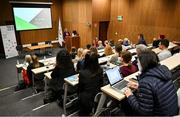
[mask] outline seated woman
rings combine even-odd
[[[119,43],[118,42],[115,46],[115,53],[111,58],[109,62],[117,65],[118,64],[120,64],[120,61],[117,59],[119,58],[122,51],[122,45]]]
[[[130,42],[128,38],[124,38],[123,43],[124,46],[129,46],[130,44]]]
[[[137,67],[131,63],[132,55],[129,51],[125,51],[121,53],[121,58],[122,66],[120,66],[120,71],[123,77],[125,77],[131,74],[136,72],[137,71]]]
[[[84,48],[78,48],[77,54],[75,58],[74,62],[77,62],[82,59],[83,49]]]
[[[100,91],[100,87],[102,86],[103,82],[103,71],[100,67],[98,62],[98,58],[97,54],[96,54],[92,52],[88,52],[85,56],[85,60],[84,69],[80,71],[79,76],[79,91],[80,109],[80,116],[89,116],[89,115],[92,110],[93,105],[94,107],[94,98],[96,94]]]
[[[140,44],[145,44],[143,45],[147,46],[147,44],[144,38],[144,35],[143,34],[139,34],[138,37],[138,41],[137,45]]]
[[[22,77],[25,84],[26,84],[26,86],[31,86],[32,85],[32,80],[31,80],[31,82],[30,82],[30,78],[28,77],[28,73],[27,70],[24,69],[22,69]],[[27,55],[25,56],[24,66],[27,66],[28,67],[32,63],[32,58],[31,55]],[[30,68],[28,68],[28,71],[30,71]],[[32,73],[29,73],[29,74],[32,74]],[[31,79],[32,79],[32,78]]]
[[[47,93],[44,100],[44,103],[46,103],[54,101],[58,99],[61,103],[62,101],[62,94],[64,94],[63,83],[64,85],[64,78],[69,77],[67,76],[71,76],[75,74],[75,71],[73,63],[69,53],[68,52],[65,48],[61,48],[57,55],[56,60],[56,65],[54,69],[51,74],[52,79],[50,80],[49,80],[48,84]],[[74,92],[74,90],[71,90],[71,92]]]
[[[97,48],[98,50],[103,49],[104,49],[104,47],[101,40],[99,40],[98,43],[98,47]]]
[[[90,50],[92,52],[93,52],[98,55],[98,58],[101,56],[99,55],[97,49],[95,47],[91,47]]]
[[[90,51],[91,50],[84,49],[82,54],[82,58],[77,62],[76,71],[78,72],[84,68],[84,64],[85,58],[86,53]]]
[[[97,36],[93,41],[92,45],[95,47],[98,47],[98,42],[99,40]]]
[[[24,64],[28,66],[28,65],[32,63],[32,59],[31,55],[26,55],[25,58]]]
[[[178,107],[177,94],[174,85],[172,81],[172,76],[171,72],[166,66],[162,65],[159,64],[159,61],[157,55],[153,52],[149,50],[147,50],[140,53],[138,63],[139,61],[139,69],[141,73],[138,79],[138,83],[131,82],[127,85],[130,87],[126,89],[125,94],[127,98],[129,104],[132,108],[134,112],[134,115],[139,116],[173,116],[178,114]],[[132,93],[131,89],[137,89],[137,92]]]
[[[112,55],[113,53],[112,49],[108,41],[106,39],[105,44],[104,52],[105,56]]]
[[[27,74],[30,81],[30,85],[32,85],[32,71],[31,70],[39,67],[43,67],[45,65],[42,63],[40,63],[38,57],[35,55],[33,55],[32,58],[32,63],[29,64],[27,68]],[[40,75],[41,78],[34,78],[34,81],[38,81],[38,79],[41,80],[43,79],[43,75]]]
[[[77,54],[77,52],[76,47],[72,47],[71,50],[70,54],[72,59],[76,59],[75,58]]]

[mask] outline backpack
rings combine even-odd
[[[31,83],[27,74],[27,71],[24,69],[22,69],[22,75],[24,83],[26,86],[29,86]]]

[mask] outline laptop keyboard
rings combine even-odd
[[[128,81],[124,80],[123,80],[122,81],[118,83],[115,85],[113,86],[116,88],[121,90],[122,89],[126,87],[128,83]]]

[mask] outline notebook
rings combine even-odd
[[[106,72],[109,82],[111,87],[116,89],[117,90],[121,92],[125,92],[124,91],[126,88],[128,81],[124,80],[119,71],[119,67],[118,66],[111,69],[108,69]]]

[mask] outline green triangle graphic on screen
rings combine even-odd
[[[38,27],[22,19],[17,16],[15,16],[15,23],[16,21],[17,30],[21,30],[34,29],[38,29]]]

